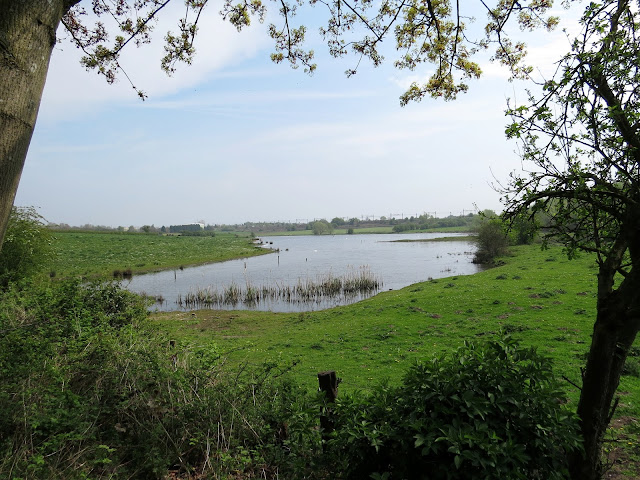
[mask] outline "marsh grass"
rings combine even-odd
[[[382,280],[376,276],[366,267],[347,272],[344,276],[335,276],[331,273],[316,277],[316,279],[304,278],[299,278],[295,285],[277,284],[256,286],[247,281],[244,288],[234,283],[220,289],[212,286],[197,289],[184,295],[178,295],[177,303],[180,307],[189,309],[198,308],[209,308],[236,307],[241,304],[248,306],[269,302],[283,301],[289,303],[318,303],[328,299],[343,298],[350,298],[354,296],[375,293],[383,286]]]

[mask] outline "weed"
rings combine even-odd
[[[633,376],[631,377],[640,378],[640,359],[637,357],[627,357],[624,365],[622,371],[622,375]]]
[[[516,332],[523,332],[530,329],[531,328],[522,325],[506,324],[504,324],[501,328],[502,332],[506,334],[508,334]]]

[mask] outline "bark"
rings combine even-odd
[[[0,0],[0,249],[2,244],[8,221],[34,128],[45,82],[52,50],[56,40],[56,30],[65,11],[75,2],[68,0]]]
[[[597,318],[595,323],[589,355],[583,377],[583,384],[577,411],[580,418],[585,453],[574,453],[570,459],[570,471],[572,480],[599,480],[603,474],[601,458],[603,437],[611,417],[611,408],[628,352],[632,345],[640,328],[639,294],[640,290],[640,276],[633,270],[625,279],[617,290],[599,294]]]

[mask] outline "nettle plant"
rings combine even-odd
[[[336,430],[327,445],[335,474],[346,478],[513,479],[559,479],[568,476],[566,453],[580,449],[577,417],[564,406],[564,395],[553,375],[550,361],[532,349],[520,347],[512,338],[506,336],[500,339],[479,344],[467,343],[455,352],[412,367],[399,387],[382,386],[370,396],[355,395],[339,400],[334,410]]]

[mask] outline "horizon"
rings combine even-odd
[[[263,25],[253,25],[241,34],[209,8],[203,21],[193,66],[182,65],[171,79],[160,72],[159,59],[162,55],[162,34],[175,27],[168,21],[176,11],[175,5],[160,19],[151,45],[126,51],[121,61],[138,87],[148,92],[148,100],[141,102],[124,78],[112,85],[78,65],[79,52],[66,41],[55,46],[36,126],[14,205],[34,206],[51,223],[117,225],[179,224],[190,218],[212,224],[241,224],[252,218],[331,218],[332,212],[385,215],[397,212],[416,212],[416,204],[430,211],[433,205],[445,205],[449,211],[462,211],[472,207],[501,211],[499,187],[520,164],[516,143],[505,140],[504,130],[508,120],[504,115],[507,100],[520,101],[531,83],[508,81],[506,70],[489,61],[488,53],[477,56],[485,75],[478,81],[470,81],[470,91],[451,103],[430,99],[400,107],[398,98],[413,80],[423,81],[432,67],[421,66],[414,71],[395,70],[390,59],[378,69],[363,63],[351,79],[343,75],[358,59],[331,59],[316,30],[313,14],[301,15],[310,25],[308,46],[315,49],[318,69],[312,77],[270,61],[271,42]],[[562,27],[571,26],[571,13],[561,10],[561,26],[554,32],[519,33],[529,44],[529,59],[542,76],[550,74],[558,57],[570,48]]]
[[[330,222],[337,218],[341,219],[347,222],[352,219],[356,219],[360,222],[401,221],[410,220],[412,217],[416,219],[424,215],[430,215],[431,218],[442,219],[452,217],[463,217],[472,214],[476,215],[486,209],[481,210],[475,209],[464,209],[458,213],[454,211],[425,211],[420,213],[377,215],[368,214],[345,216],[333,216],[322,218],[315,218],[288,220],[249,220],[233,223],[215,223],[196,221],[187,221],[175,223],[128,225],[120,224],[116,225],[96,224],[71,224],[67,222],[50,222],[45,218],[49,227],[62,226],[65,228],[82,228],[87,227],[117,229],[122,227],[127,228],[133,227],[139,229],[145,226],[156,228],[166,227],[180,225],[201,224],[207,226],[243,226],[249,224],[282,224],[303,225],[324,220]]]

